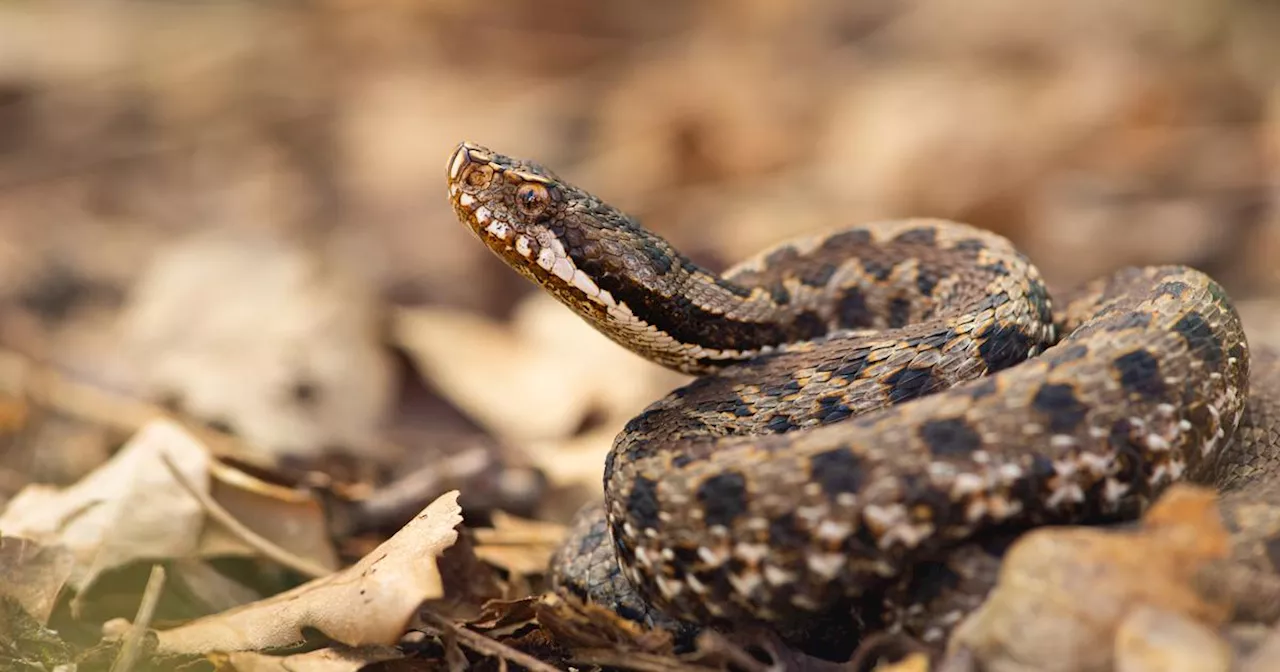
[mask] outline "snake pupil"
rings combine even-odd
[[[548,200],[548,194],[546,188],[541,185],[529,183],[521,186],[516,193],[517,203],[522,212],[528,215],[535,215],[540,213],[545,207]]]

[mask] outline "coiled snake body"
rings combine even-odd
[[[855,603],[908,574],[913,566],[989,530],[1038,524],[1129,520],[1173,481],[1212,471],[1245,410],[1251,361],[1240,321],[1220,285],[1198,271],[1180,265],[1125,269],[1054,305],[1036,269],[1003,237],[963,224],[934,220],[885,221],[782,244],[718,276],[699,267],[628,216],[539,166],[465,143],[449,158],[449,194],[456,213],[493,252],[615,341],[653,361],[700,377],[649,407],[621,431],[604,466],[605,504],[586,510],[551,567],[558,587],[651,623],[667,617],[711,624],[762,623],[784,627]]]

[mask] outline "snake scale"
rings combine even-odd
[[[447,163],[449,196],[456,215],[499,257],[614,341],[660,365],[699,376],[633,418],[616,438],[604,468],[604,503],[585,508],[550,568],[557,590],[608,606],[627,618],[656,626],[762,624],[795,636],[826,615],[849,613],[911,580],[913,568],[937,563],[990,533],[1036,525],[1133,520],[1170,482],[1191,479],[1225,482],[1271,458],[1277,435],[1278,406],[1265,406],[1236,437],[1249,398],[1251,358],[1241,323],[1224,290],[1209,276],[1184,266],[1129,267],[1053,301],[1037,269],[1005,238],[966,224],[925,218],[877,222],[783,243],[718,275],[700,267],[627,215],[538,165],[464,142]]]

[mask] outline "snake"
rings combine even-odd
[[[629,421],[617,436],[603,464],[603,500],[584,507],[548,568],[554,589],[651,627],[680,628],[759,626],[799,639],[836,615],[866,626],[892,593],[921,603],[945,593],[923,581],[989,539],[1039,525],[1132,522],[1173,482],[1200,480],[1228,491],[1271,486],[1280,423],[1275,356],[1252,356],[1240,317],[1223,287],[1200,270],[1181,265],[1128,266],[1063,294],[1052,294],[1036,266],[1005,237],[974,225],[942,219],[910,218],[855,224],[785,241],[718,273],[697,264],[635,218],[540,165],[464,141],[447,160],[448,195],[456,217],[500,259],[617,344],[653,362],[693,377]],[[1239,542],[1263,556],[1270,529]],[[1251,366],[1264,369],[1263,391],[1251,393]],[[971,607],[982,590],[958,588]]]

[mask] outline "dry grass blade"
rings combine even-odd
[[[166,573],[162,565],[153,565],[137,612],[133,624],[123,642],[116,660],[111,668],[111,672],[130,672],[137,663],[142,640],[152,620],[165,582]]]
[[[200,503],[208,515],[246,543],[273,561],[311,578],[318,578],[332,574],[329,569],[288,552],[260,536],[237,520],[206,493],[201,491],[185,477],[167,455],[162,455],[161,459],[179,484]]]

